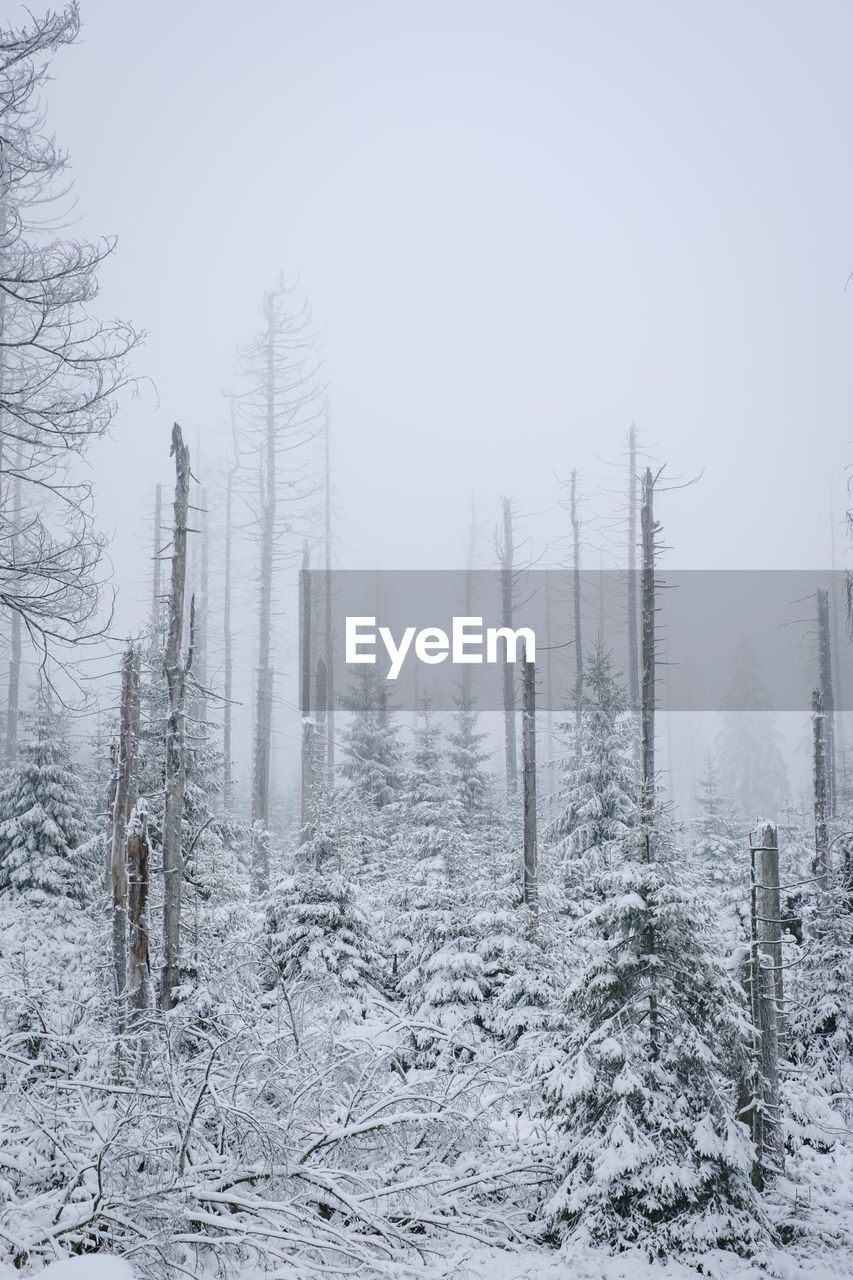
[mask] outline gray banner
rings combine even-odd
[[[331,665],[335,702],[366,675],[380,681],[391,706],[413,712],[426,695],[435,711],[453,710],[464,675],[481,710],[500,710],[507,649],[518,691],[525,648],[535,653],[537,702],[542,711],[558,712],[569,708],[576,677],[575,619],[577,602],[584,658],[600,638],[631,692],[631,613],[639,636],[641,574],[624,571],[516,571],[509,582],[497,571],[358,571],[308,572],[300,586],[300,648],[308,641],[308,660],[301,652],[300,705],[304,715],[315,701],[318,664]],[[836,710],[848,710],[853,684],[853,656],[846,621],[846,574],[827,571],[671,571],[657,574],[655,623],[658,706],[670,711],[801,711],[810,708],[813,690],[824,682]],[[506,602],[511,594],[511,638],[499,634],[508,625]],[[820,602],[825,603],[825,625],[819,626]]]

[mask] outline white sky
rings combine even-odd
[[[841,3],[523,3],[288,0],[247,3],[82,0],[82,43],[58,55],[48,99],[49,123],[72,156],[84,233],[117,233],[120,247],[103,276],[102,311],[125,316],[151,332],[136,365],[159,389],[129,403],[95,461],[103,521],[118,531],[114,555],[124,591],[124,613],[147,598],[145,548],[153,484],[170,481],[170,422],[178,418],[192,444],[201,428],[214,454],[236,347],[257,329],[261,297],[280,271],[300,276],[325,339],[346,565],[365,567],[460,565],[472,490],[489,527],[501,493],[512,493],[522,511],[546,513],[556,498],[555,475],[579,468],[583,492],[597,490],[633,419],[675,476],[705,475],[699,484],[660,503],[673,563],[683,567],[822,567],[829,562],[829,486],[840,518],[851,451],[853,288],[843,289],[853,266],[853,6]],[[531,515],[525,530],[540,543],[560,532],[563,515]]]

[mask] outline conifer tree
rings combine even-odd
[[[342,700],[344,708],[351,715],[342,735],[343,745],[346,757],[340,766],[340,772],[351,784],[366,803],[380,809],[391,803],[397,797],[402,781],[402,754],[398,739],[399,731],[394,721],[394,711],[388,704],[386,692],[375,667],[366,665],[359,672],[354,684]]]
[[[628,715],[627,699],[621,679],[613,670],[612,660],[599,641],[587,658],[579,704],[579,728],[576,740],[572,735],[569,750],[561,765],[564,780],[556,799],[559,809],[550,831],[561,859],[563,876],[572,914],[581,914],[589,902],[589,890],[597,873],[608,864],[612,851],[638,821],[637,782],[631,756],[632,728]],[[574,734],[574,723],[560,725],[562,735]]]
[[[478,714],[475,701],[468,682],[463,681],[456,697],[455,727],[448,737],[448,756],[455,791],[463,819],[470,822],[483,813],[490,788],[490,777],[484,766],[492,755],[482,747],[488,736],[478,730]]]
[[[424,703],[404,792],[406,823],[401,839],[406,879],[402,887],[402,918],[399,925],[405,948],[401,986],[414,1021],[419,1024],[414,1037],[424,1062],[434,1062],[444,1056],[468,1056],[480,1036],[485,985],[482,959],[478,952],[469,896],[470,865],[459,800],[454,794],[442,764],[442,742],[428,704]],[[424,1023],[442,1029],[437,1032]]]
[[[597,883],[599,904],[590,917],[590,951],[563,1003],[563,1033],[557,1049],[541,1061],[546,1110],[555,1127],[557,1188],[547,1208],[551,1228],[559,1238],[590,1241],[616,1248],[641,1247],[654,1257],[676,1252],[699,1254],[718,1247],[749,1254],[763,1237],[762,1217],[750,1178],[754,1152],[747,1127],[736,1117],[737,1099],[749,1074],[746,1014],[742,992],[713,953],[698,904],[678,884],[671,840],[660,812],[651,826],[631,830]],[[652,930],[654,953],[645,943]]]
[[[740,834],[730,817],[731,805],[725,801],[719,787],[718,770],[709,751],[698,798],[699,812],[695,822],[698,872],[714,898],[723,942],[728,950],[747,941],[750,930],[749,913],[750,891],[749,863],[747,833]]]
[[[793,1057],[806,1069],[808,1079],[814,1081],[829,1094],[847,1117],[853,1117],[853,971],[853,904],[840,875],[836,874],[830,887],[815,896],[805,918],[806,946],[801,964],[794,972],[795,998],[792,1004],[790,1036]]]
[[[0,812],[4,819],[0,825],[0,886],[15,892],[27,892],[43,900],[61,897],[81,901],[86,893],[85,872],[81,847],[88,833],[83,805],[81,778],[73,762],[64,718],[51,708],[46,698],[41,698],[34,715],[31,735],[19,748],[18,756],[7,770],[0,793]]]

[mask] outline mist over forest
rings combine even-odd
[[[847,7],[482,3],[162,4],[135,10],[88,0],[45,11],[9,5],[0,33],[0,1277],[137,1280],[339,1276],[650,1280],[853,1277],[853,498],[851,490],[853,195]]]

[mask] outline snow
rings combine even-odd
[[[91,1255],[57,1262],[50,1265],[45,1269],[37,1273],[41,1280],[133,1280],[133,1273],[127,1263],[118,1258],[100,1255]]]

